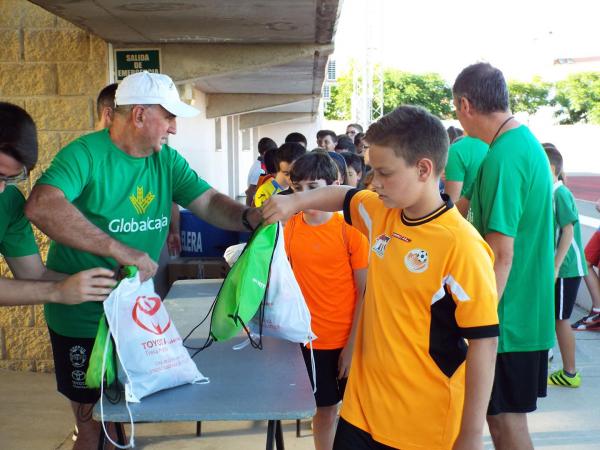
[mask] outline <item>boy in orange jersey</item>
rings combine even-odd
[[[370,163],[375,173],[373,183],[376,192],[355,190],[342,186],[332,186],[272,199],[263,208],[263,217],[267,223],[287,218],[299,210],[314,209],[336,211],[343,207],[346,220],[368,237],[371,249],[365,297],[358,327],[352,365],[334,443],[334,450],[353,450],[399,448],[403,450],[470,450],[483,448],[482,434],[493,381],[498,334],[497,295],[491,250],[477,232],[460,214],[446,196],[440,197],[438,183],[447,158],[448,140],[445,129],[439,120],[420,107],[402,106],[372,125],[365,136],[370,145]]]
[[[357,320],[364,293],[368,260],[368,241],[358,230],[346,224],[343,217],[337,213],[308,209],[293,216],[285,225],[284,234],[288,257],[311,314],[311,328],[318,337],[312,344],[314,354],[317,389],[315,395],[317,411],[313,419],[313,431],[316,450],[332,450],[338,406],[343,397],[353,351]],[[303,155],[293,163],[290,174],[293,192],[303,192],[338,183],[338,167],[328,154],[315,152]],[[310,349],[302,345],[302,351],[309,375],[313,384]]]

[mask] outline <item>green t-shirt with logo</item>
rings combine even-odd
[[[484,238],[488,233],[495,232],[514,238],[514,245],[512,265],[505,289],[498,308],[500,323],[499,353],[545,350],[552,347],[554,340],[554,253],[552,197],[552,183],[549,163],[541,145],[526,126],[519,126],[500,135],[490,148],[482,164],[474,184],[471,205],[473,216],[473,224]]]
[[[61,150],[37,183],[53,186],[61,190],[65,196],[88,220],[110,236],[126,245],[147,253],[154,261],[158,260],[168,232],[172,201],[185,207],[211,187],[193,171],[183,157],[174,149],[166,145],[150,156],[141,158],[132,157],[119,149],[111,141],[107,129],[80,137]],[[59,334],[72,337],[95,337],[102,310],[102,303],[91,302],[73,306],[52,304],[45,305],[45,315],[49,327]],[[56,271],[70,274],[96,267],[117,268],[115,259],[99,256],[75,249],[53,241],[49,250],[47,266]]]
[[[583,247],[581,241],[581,234],[578,210],[573,196],[569,189],[560,181],[554,184],[553,204],[554,209],[555,245],[557,248],[561,233],[562,228],[569,224],[573,224],[574,235],[559,271],[559,278],[582,277],[588,274]]]
[[[447,181],[452,181],[463,182],[461,193],[462,196],[471,191],[472,185],[475,180],[480,166],[488,151],[488,144],[476,138],[465,136],[450,146],[448,153],[448,161],[445,170],[445,177]]]
[[[17,187],[10,185],[5,188],[4,192],[0,193],[0,253],[5,257],[22,257],[37,254],[38,250],[32,230],[31,224],[24,215],[24,207],[25,201],[24,197]]]

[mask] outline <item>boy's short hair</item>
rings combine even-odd
[[[334,143],[337,142],[337,135],[334,131],[330,130],[319,130],[317,133],[316,138],[317,136],[317,140],[324,138],[326,136],[331,136],[332,140]]]
[[[563,157],[554,144],[548,143],[543,143],[542,145],[545,151],[551,165],[554,166],[555,175],[560,178],[562,176],[563,166]]]
[[[369,144],[389,147],[393,149],[396,156],[403,158],[408,165],[413,166],[422,158],[428,158],[433,162],[434,172],[438,175],[442,173],[446,164],[449,144],[447,132],[440,120],[421,107],[405,105],[398,108],[386,115],[370,126],[365,137]]]
[[[356,147],[352,139],[345,135],[340,135],[342,136],[338,136],[338,140],[336,146],[335,145],[335,150],[344,150],[352,153],[356,153]]]
[[[278,172],[276,161],[276,155],[279,149],[275,148],[276,149],[270,149],[266,151],[263,155],[263,160],[267,174],[274,174]]]
[[[364,172],[364,163],[362,158],[355,153],[347,152],[341,152],[340,154],[344,159],[346,163],[347,167],[352,167],[357,174]]]
[[[458,76],[452,88],[453,96],[458,99],[465,97],[473,106],[479,112],[485,114],[496,112],[505,112],[509,110],[509,94],[506,82],[501,71],[487,63],[478,63],[466,67]]]
[[[293,132],[289,134],[288,134],[285,139],[285,143],[294,142],[303,144],[305,148],[307,145],[307,140],[305,136],[301,133],[297,132]]]
[[[266,137],[264,137],[259,140],[258,145],[257,144],[259,154],[262,156],[269,150],[276,150],[278,147],[275,141],[270,138]]]
[[[323,179],[327,185],[333,184],[338,178],[338,169],[332,158],[328,154],[319,152],[313,152],[305,154],[296,160],[292,166],[290,173],[290,178],[292,182],[313,181]]]
[[[281,145],[275,154],[275,164],[278,172],[280,167],[280,163],[283,162],[290,164],[292,163],[306,153],[305,147],[298,143],[294,142],[289,142]]]

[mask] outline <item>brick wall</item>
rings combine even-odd
[[[28,184],[22,187],[26,195],[30,190],[32,184],[49,164],[53,157],[60,148],[78,136],[91,130],[94,122],[95,100],[99,90],[108,83],[108,48],[106,42],[88,33],[26,1],[20,0],[0,0],[0,91],[0,101],[7,101],[19,105],[29,112],[37,124],[40,153],[38,164]],[[53,366],[50,347],[41,306],[0,308],[0,368],[28,371],[53,371]],[[48,244],[46,238],[36,231],[41,252],[44,257]],[[10,272],[0,257],[0,274],[6,276]]]

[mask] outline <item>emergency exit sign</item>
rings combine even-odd
[[[125,49],[123,50],[115,50],[115,60],[116,80],[119,81],[123,79],[127,76],[138,72],[147,71],[151,73],[160,73],[160,50],[156,49]]]

